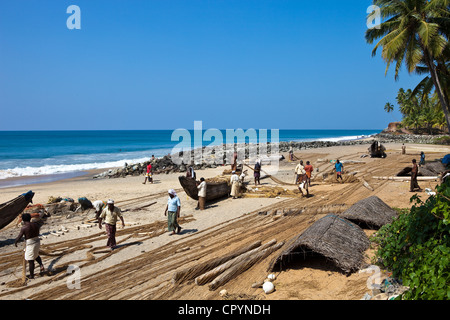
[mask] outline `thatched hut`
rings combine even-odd
[[[366,198],[359,201],[352,206],[341,214],[340,215],[341,218],[344,218],[364,228],[373,229],[378,229],[384,225],[391,223],[396,216],[397,216],[397,212],[376,196],[372,196],[367,198]]]
[[[369,247],[369,239],[361,228],[355,224],[345,219],[339,217],[333,214],[330,214],[317,221],[305,231],[297,238],[293,240],[289,246],[276,258],[272,262],[269,267],[269,271],[280,271],[286,268],[290,262],[303,257],[305,260],[309,257],[317,255],[331,262],[345,273],[350,273],[358,270],[365,265],[363,252]]]

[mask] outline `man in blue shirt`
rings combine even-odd
[[[169,197],[167,205],[165,211],[164,215],[168,217],[168,231],[172,231],[171,235],[174,235],[176,229],[176,233],[179,234],[181,229],[181,228],[178,224],[177,219],[178,219],[180,215],[181,205],[180,200],[176,194],[175,189],[171,189],[167,192],[169,193]]]
[[[342,162],[341,164],[339,160],[337,160],[335,166],[335,168],[337,176],[336,178],[339,179],[339,177],[342,181],[343,180],[342,175],[343,167]]]

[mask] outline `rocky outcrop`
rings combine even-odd
[[[287,153],[291,147],[296,151],[337,146],[361,145],[372,144],[375,140],[382,144],[391,143],[408,143],[429,144],[433,143],[433,140],[442,136],[413,135],[405,134],[395,134],[383,132],[366,139],[362,139],[332,142],[334,141],[302,141],[280,142],[277,149],[281,153]],[[190,159],[194,159],[189,163],[185,163],[179,164],[175,163],[169,154],[161,158],[157,158],[151,161],[154,174],[185,173],[188,166],[192,165],[195,171],[210,168],[214,168],[221,165],[219,161],[215,162],[210,160],[215,157],[215,151],[213,147],[203,147],[203,152],[213,155],[211,157],[205,157],[206,160],[200,161],[195,160],[195,152],[191,150],[191,155]],[[121,168],[114,168],[94,176],[93,179],[106,178],[116,178],[130,176],[137,176],[142,175],[146,172],[146,168],[150,161],[134,164],[126,164]],[[223,155],[222,163],[231,164],[232,155],[234,151],[233,148],[229,148]],[[249,154],[249,144],[239,144],[235,147],[237,151],[245,150],[245,154]],[[267,153],[272,153],[270,142],[267,148]],[[259,146],[257,146],[257,152],[259,152]]]

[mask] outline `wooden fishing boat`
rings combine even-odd
[[[210,181],[206,180],[207,185],[206,194],[206,201],[210,201],[226,197],[230,194],[231,190],[231,186],[229,186],[227,180],[219,181]],[[198,192],[197,183],[194,179],[183,176],[179,176],[179,181],[184,190],[189,197],[195,200],[198,200]]]
[[[31,202],[35,192],[29,191],[7,202],[0,205],[0,230],[12,222],[17,216],[23,212],[30,202]]]

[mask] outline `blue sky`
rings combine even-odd
[[[398,88],[413,88],[420,79],[403,71],[396,83],[391,71],[385,77],[385,64],[379,55],[371,57],[372,46],[365,42],[366,11],[371,1],[357,0],[335,1],[277,0],[107,0],[35,1],[1,0],[0,6],[0,130],[95,130],[122,129],[129,130],[192,128],[195,120],[203,120],[203,128],[308,129],[384,129],[389,122],[401,119],[398,113],[388,114],[382,109],[387,101],[394,103]],[[66,11],[71,4],[81,8],[81,30],[69,30],[65,22],[70,15]]]

